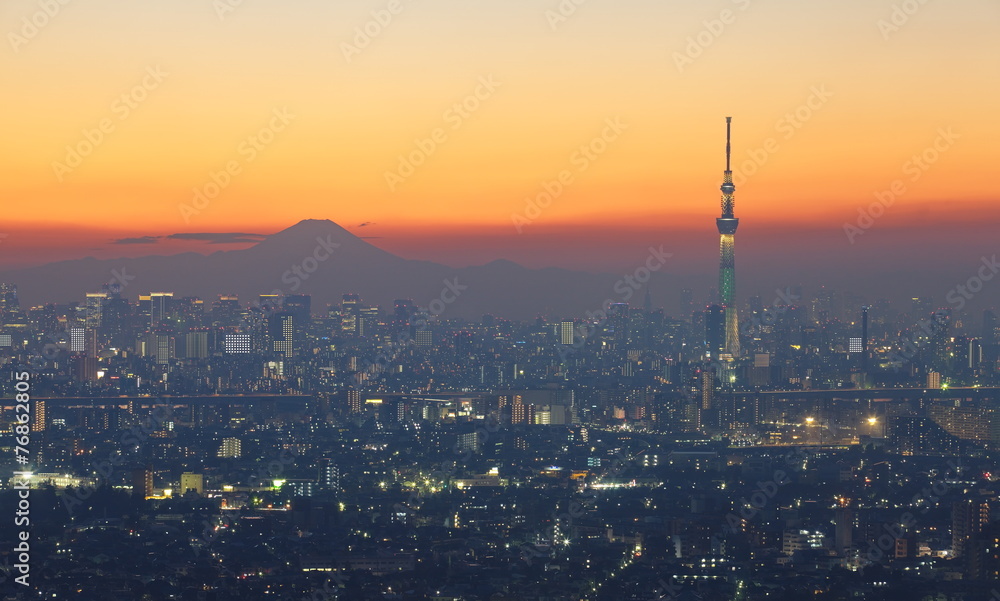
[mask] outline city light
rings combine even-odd
[[[995,187],[999,45],[996,2],[631,2],[320,2],[17,0],[4,4],[6,115],[0,187],[7,211],[0,237],[0,382],[3,396],[4,598],[197,599],[664,601],[1000,599],[1000,210]]]

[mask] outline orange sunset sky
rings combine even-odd
[[[718,256],[714,225],[724,162],[725,116],[732,115],[739,261],[775,262],[803,254],[788,246],[806,243],[820,256],[843,258],[844,265],[889,252],[938,260],[927,244],[948,246],[958,269],[988,252],[998,215],[994,177],[1000,126],[995,107],[1000,85],[1000,5],[993,0],[804,2],[799,0],[619,1],[603,0],[388,0],[336,2],[312,0],[105,0],[67,1],[8,0],[0,8],[3,140],[0,150],[0,188],[5,204],[0,267],[91,255],[101,257],[239,248],[233,245],[140,238],[178,233],[273,233],[305,218],[331,219],[393,253],[457,264],[509,258],[528,264],[611,270],[643,256],[649,243],[676,247],[685,270],[710,272]],[[851,244],[843,228],[897,180],[906,190]],[[565,170],[571,182],[518,233],[513,218]],[[212,175],[235,165],[228,185],[194,211],[196,190],[212,191]],[[404,156],[422,163],[390,186]],[[592,161],[576,153],[591,144]],[[609,137],[608,120],[623,126]]]

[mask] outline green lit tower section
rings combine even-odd
[[[738,317],[735,304],[735,235],[739,221],[734,215],[734,194],[735,190],[730,163],[731,150],[730,141],[731,117],[726,117],[727,127],[726,160],[726,169],[724,173],[724,182],[721,187],[722,195],[721,203],[722,215],[717,220],[717,225],[720,235],[720,269],[719,280],[720,302],[724,309],[725,325],[725,353],[736,359],[740,354],[740,347],[738,325]]]

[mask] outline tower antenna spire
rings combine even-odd
[[[727,127],[727,132],[726,155],[726,171],[731,171],[730,162],[731,147],[730,142],[731,125],[731,121],[732,117],[726,117]]]

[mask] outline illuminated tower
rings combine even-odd
[[[720,269],[719,280],[720,302],[724,310],[725,320],[725,353],[736,359],[740,354],[740,348],[737,311],[735,305],[735,268],[734,241],[739,219],[734,217],[734,196],[735,188],[730,167],[730,131],[731,117],[726,117],[727,124],[726,169],[724,173],[724,182],[721,187],[722,195],[722,216],[716,220],[720,236]]]

